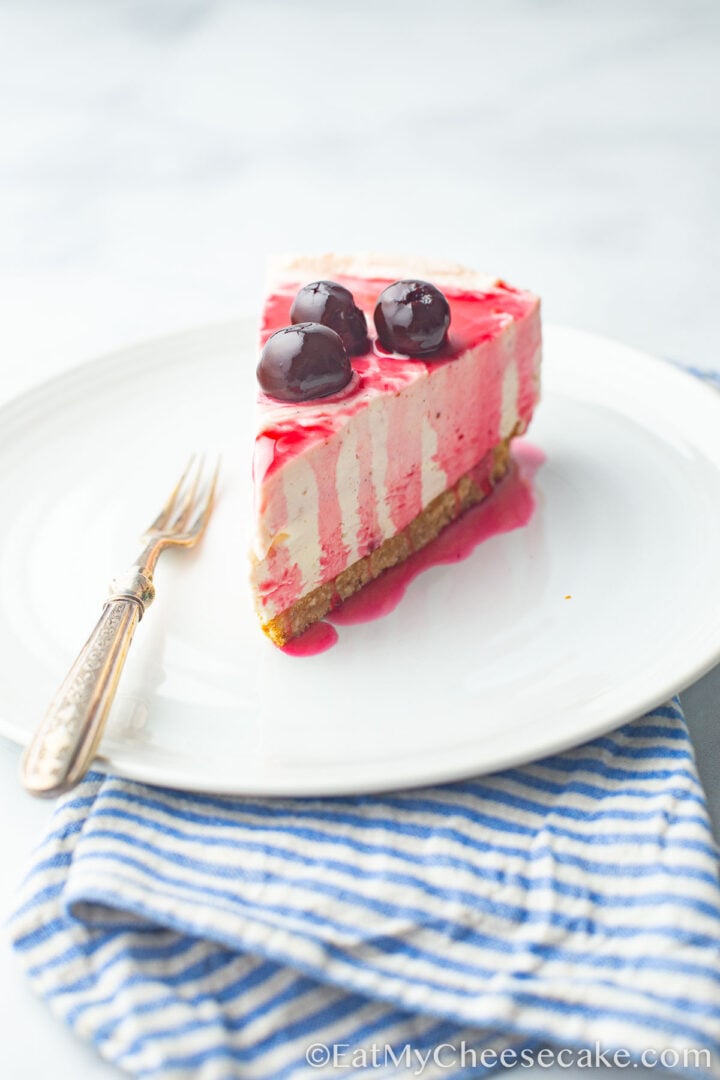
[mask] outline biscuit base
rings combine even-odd
[[[476,466],[428,504],[406,528],[381,543],[377,548],[348,567],[330,581],[319,586],[261,626],[277,646],[285,645],[385,571],[399,564],[433,540],[465,511],[483,500],[509,470],[511,435],[486,454]]]

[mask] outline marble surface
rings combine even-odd
[[[262,286],[262,262],[266,252],[376,249],[450,257],[502,274],[543,294],[546,316],[704,367],[720,367],[713,323],[720,284],[720,138],[720,5],[711,0],[444,0],[336,2],[329,0],[113,0],[0,0],[0,397],[6,397],[84,358],[151,335],[254,311]],[[81,1080],[119,1075],[66,1032],[30,994],[4,944],[0,961],[0,1032],[4,1073],[16,1080],[53,1073]],[[50,811],[16,790],[17,750],[0,742],[3,874],[0,879],[0,907],[7,912],[16,881]],[[717,669],[684,695],[704,783],[719,827],[720,673]]]

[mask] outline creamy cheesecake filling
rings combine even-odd
[[[304,455],[295,456],[268,478],[261,495],[261,527],[256,537],[254,578],[262,606],[268,618],[278,615],[304,594],[337,574],[409,524],[432,499],[452,485],[502,439],[525,428],[528,419],[521,412],[519,365],[511,356],[503,373],[497,373],[498,356],[506,353],[501,340],[480,346],[433,376],[408,387],[403,395],[370,399],[366,407],[349,418],[341,433],[328,442],[314,444]],[[496,390],[488,391],[487,375],[492,374]],[[536,364],[522,365],[533,372]]]

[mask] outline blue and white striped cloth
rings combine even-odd
[[[401,1054],[449,1045],[417,1074],[427,1079],[482,1075],[470,1051],[514,1049],[518,1055],[541,1046],[621,1048],[637,1062],[646,1050],[678,1052],[677,1071],[720,1075],[720,896],[717,855],[681,709],[675,702],[573,751],[491,777],[391,795],[327,799],[275,800],[194,796],[95,774],[61,802],[29,876],[13,924],[14,944],[35,987],[55,1013],[110,1060],[137,1076],[205,1080],[308,1078],[333,1072],[307,1063],[335,1045],[336,1075],[409,1076],[420,1066]],[[395,1066],[383,1047],[389,1046],[405,1065]]]

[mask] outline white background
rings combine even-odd
[[[262,291],[263,259],[267,252],[370,249],[453,258],[540,292],[547,316],[698,366],[720,369],[720,350],[714,334],[720,282],[720,5],[711,0],[370,0],[284,0],[0,0],[0,399],[80,360],[151,335],[254,312]],[[30,994],[6,945],[0,953],[0,1065],[7,1080],[48,1075],[88,1080],[119,1075],[64,1030]],[[17,749],[0,741],[0,804],[3,842],[0,902],[5,913],[34,841],[39,837],[50,810],[17,791]],[[715,821],[720,823],[718,670],[683,697]]]

